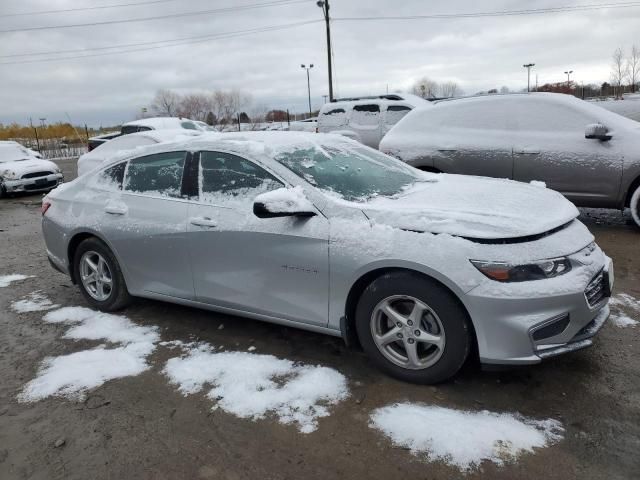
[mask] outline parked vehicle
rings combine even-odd
[[[55,163],[35,156],[32,151],[13,141],[0,141],[0,198],[12,193],[48,191],[63,182],[63,174]]]
[[[42,227],[48,255],[54,267],[72,278],[90,306],[106,311],[121,309],[136,295],[239,315],[343,337],[348,342],[358,341],[373,361],[390,374],[408,381],[424,383],[443,381],[456,373],[472,351],[478,350],[481,363],[492,364],[528,364],[588,346],[609,315],[608,300],[613,280],[612,261],[598,248],[589,230],[576,219],[579,211],[556,191],[518,182],[453,175],[435,175],[418,171],[397,160],[342,136],[292,132],[250,132],[190,138],[186,141],[154,145],[114,156],[108,164],[53,191],[44,198]]]
[[[208,130],[193,120],[176,117],[151,117],[124,123],[121,127],[121,131],[89,138],[88,145],[88,151],[90,152],[102,144],[120,136],[138,132],[154,130],[179,129],[202,131]]]
[[[359,141],[372,148],[378,148],[380,141],[394,125],[414,108],[418,106],[428,107],[430,103],[422,98],[412,95],[387,95],[378,97],[364,97],[357,99],[346,99],[324,104],[319,113],[318,120],[318,133],[337,133]]]
[[[289,131],[318,132],[318,118],[316,117],[306,119],[292,122],[289,127]]]
[[[149,130],[120,136],[103,144],[87,153],[80,156],[77,163],[78,176],[83,175],[96,167],[112,158],[117,152],[131,150],[141,147],[202,134],[202,130],[186,130],[172,129],[170,130]]]
[[[622,209],[629,206],[635,221],[640,227],[640,123],[634,121],[568,95],[545,93],[493,95],[438,102],[431,108],[411,112],[389,132],[380,145],[381,150],[421,169],[438,172],[488,176],[528,182],[534,180],[545,182],[548,187],[561,193],[578,206]]]

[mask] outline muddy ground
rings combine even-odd
[[[42,323],[42,312],[18,315],[9,309],[10,301],[39,289],[60,305],[85,305],[78,291],[66,277],[49,268],[40,231],[39,194],[0,200],[0,274],[21,273],[36,277],[0,290],[0,479],[302,479],[360,478],[467,479],[628,479],[640,477],[640,327],[619,328],[608,322],[592,348],[557,358],[537,366],[509,372],[486,373],[471,362],[454,381],[435,387],[414,386],[390,379],[371,366],[363,354],[346,349],[339,339],[225,315],[140,299],[124,313],[138,324],[159,326],[164,340],[201,340],[233,350],[255,345],[257,351],[296,361],[335,368],[348,378],[352,397],[332,408],[332,415],[320,420],[318,430],[308,435],[270,419],[250,421],[211,408],[212,402],[203,395],[181,396],[160,373],[165,361],[177,352],[159,347],[150,359],[153,367],[139,376],[111,381],[92,391],[83,403],[54,397],[32,404],[17,403],[16,396],[27,381],[32,380],[43,358],[72,352],[94,344],[60,339],[65,327]],[[564,441],[521,457],[518,462],[500,467],[488,462],[467,475],[443,463],[425,461],[398,447],[367,425],[372,409],[400,401],[413,401],[461,409],[518,412],[531,418],[558,418],[566,428]],[[583,210],[582,218],[608,255],[615,259],[617,290],[640,298],[640,231],[629,224],[629,216],[601,210]],[[62,162],[67,179],[74,178],[73,162]]]

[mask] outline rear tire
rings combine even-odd
[[[131,297],[128,292],[122,272],[116,258],[106,244],[93,236],[81,242],[76,249],[73,262],[74,274],[81,292],[85,299],[92,307],[102,311],[109,312],[120,310],[131,303]]]
[[[370,284],[360,297],[356,312],[356,328],[363,349],[375,364],[390,375],[404,381],[421,384],[431,384],[444,381],[455,375],[463,365],[470,351],[472,334],[467,313],[453,294],[436,281],[415,273],[405,272],[394,272],[379,277]]]
[[[638,186],[632,196],[630,202],[630,208],[632,216],[637,226],[640,227],[640,186]]]

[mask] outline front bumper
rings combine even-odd
[[[48,191],[64,182],[63,173],[57,173],[55,174],[33,178],[10,180],[5,180],[2,182],[7,193],[31,192]]]
[[[581,251],[571,261],[579,263],[570,273],[556,279],[508,284],[498,284],[491,282],[487,285],[478,287],[467,294],[465,303],[473,320],[477,335],[480,360],[483,364],[502,365],[519,365],[539,363],[544,359],[590,346],[593,338],[604,325],[609,315],[608,301],[613,283],[613,264],[597,247],[588,260],[589,264],[580,264],[586,258]],[[601,284],[602,294],[593,297],[594,285]]]

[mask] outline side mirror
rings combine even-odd
[[[293,188],[282,188],[267,192],[257,196],[254,201],[253,208],[253,213],[259,218],[269,218],[293,216],[298,217],[311,217],[316,215],[315,208],[306,198],[301,187]]]
[[[599,123],[594,124],[590,124],[586,126],[585,131],[585,139],[597,139],[603,141],[608,141],[613,137],[609,132],[607,127]]]

